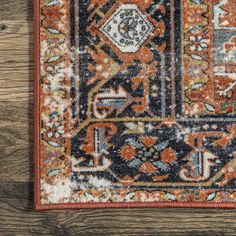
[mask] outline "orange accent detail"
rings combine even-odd
[[[153,176],[152,179],[154,182],[157,182],[166,180],[169,176],[170,175],[167,175],[163,176]]]
[[[120,153],[123,159],[127,160],[125,161],[129,161],[131,160],[135,157],[136,153],[136,152],[135,148],[130,145],[126,145],[121,149]]]
[[[140,172],[147,173],[155,173],[157,170],[158,169],[149,162],[145,162],[140,168]]]
[[[161,152],[160,157],[163,162],[168,163],[172,163],[177,159],[176,154],[172,149],[173,148],[168,148]]]
[[[148,136],[143,136],[139,138],[139,139],[145,146],[149,148],[153,146],[155,143],[157,139],[156,137]]]

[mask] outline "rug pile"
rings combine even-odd
[[[236,206],[236,53],[236,0],[230,0],[78,0],[36,0],[35,4],[36,94],[35,105],[36,109],[35,162],[35,201],[36,209],[119,207],[214,207],[232,208]]]

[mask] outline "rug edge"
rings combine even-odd
[[[105,209],[126,208],[189,208],[216,209],[236,209],[236,205],[233,203],[196,203],[184,202],[180,203],[176,202],[177,203],[163,202],[141,203],[137,203],[133,202],[135,203],[85,203],[69,204],[71,203],[65,204],[51,204],[45,205],[37,204],[35,205],[35,209],[36,211],[57,210],[64,210],[69,209],[73,210],[78,209],[100,209],[104,208]]]
[[[40,13],[40,0],[34,0],[33,5],[34,3],[34,24],[33,22],[34,28],[34,205],[36,210],[40,204],[40,200],[39,187],[40,189],[39,180],[39,145],[40,141],[39,137],[40,131],[40,124],[39,126],[40,121],[39,116],[40,118],[40,99],[39,101],[40,93],[40,60],[40,25],[39,27],[40,19],[39,15]]]

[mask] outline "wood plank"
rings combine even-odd
[[[0,3],[0,21],[3,20],[22,20],[26,19],[31,20],[33,19],[33,0],[1,0]]]
[[[55,219],[58,213],[50,213],[42,214],[33,212],[33,207],[32,203],[33,199],[33,193],[32,191],[33,187],[33,183],[9,183],[4,185],[0,184],[0,207],[1,211],[0,218],[0,232],[6,232],[11,235],[12,233],[16,233],[16,235],[43,235],[45,234],[50,235],[52,229],[52,225],[55,225]]]
[[[3,21],[1,22],[8,27],[0,32],[0,72],[0,101],[18,101],[16,102],[33,100],[33,37],[33,21],[20,20],[22,21]]]
[[[38,233],[46,235],[156,235],[202,235],[235,235],[236,229],[236,212],[231,210],[201,209],[109,209],[62,211],[55,211],[34,213],[33,208],[33,183],[19,183],[15,182],[10,184],[0,184],[0,207],[1,211],[0,218],[0,232],[8,231],[9,232],[17,232],[21,235],[34,235]]]
[[[33,104],[26,102],[0,102],[0,159],[2,164],[0,174],[0,183],[15,181],[28,181],[33,179]]]

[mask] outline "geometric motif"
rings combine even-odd
[[[226,0],[208,1],[202,1],[200,4],[190,0],[191,1],[182,1],[186,4],[186,8],[182,8],[185,19],[183,26],[184,46],[183,64],[184,68],[183,72],[184,86],[184,114],[192,116],[197,116],[218,117],[223,115],[229,117],[235,117],[235,99],[230,99],[235,90],[235,65],[236,61],[235,40],[236,25],[235,16],[235,1]]]
[[[236,195],[236,36],[235,0],[184,0],[180,1],[168,0],[116,0],[39,0],[36,10],[36,21],[41,26],[36,33],[37,48],[36,59],[38,95],[36,125],[40,134],[36,143],[36,192],[35,201],[37,209],[78,208],[89,207],[143,207],[154,206],[235,207]]]
[[[111,16],[106,23],[102,26],[101,31],[123,52],[137,52],[141,44],[144,43],[154,29],[151,23],[147,21],[146,17],[139,9],[137,5],[133,4],[122,4]]]

